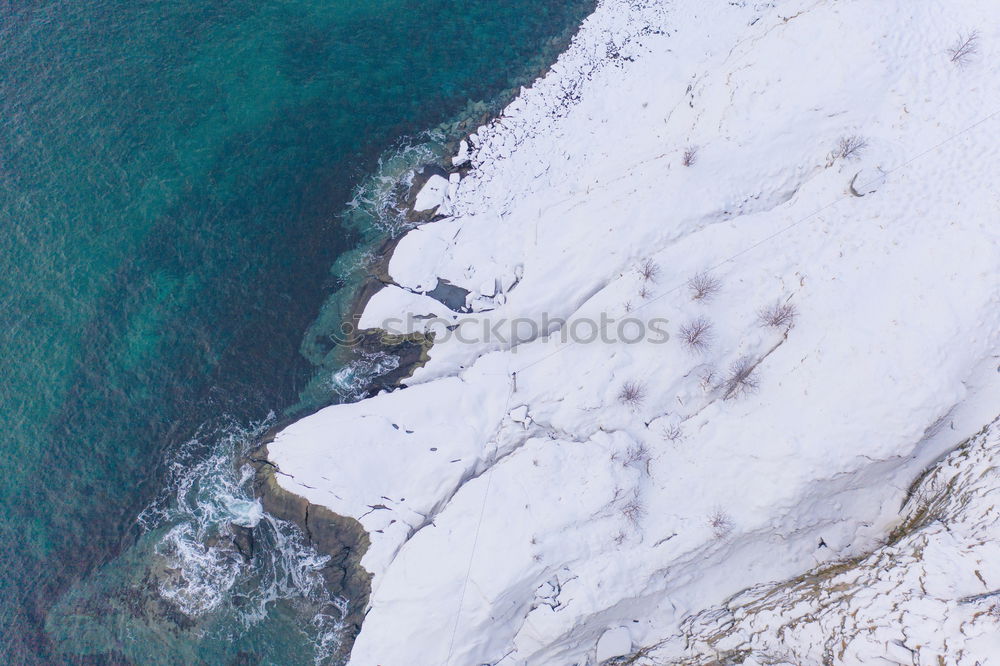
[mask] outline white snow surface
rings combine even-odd
[[[449,181],[440,175],[435,174],[430,177],[417,194],[413,207],[415,211],[420,212],[435,209],[442,205],[445,202],[448,192]]]
[[[594,664],[601,635],[626,626],[633,646],[649,645],[678,631],[685,619],[751,586],[796,576],[822,562],[867,553],[885,536],[913,477],[1000,412],[1000,241],[999,237],[1000,21],[993,2],[811,1],[603,0],[554,67],[468,142],[471,170],[452,190],[449,218],[413,229],[398,245],[388,267],[394,281],[365,307],[363,326],[410,318],[438,334],[428,362],[401,390],[321,411],[285,429],[269,447],[282,487],[362,523],[373,543],[361,562],[374,576],[370,608],[352,652],[352,664]],[[667,320],[667,344],[561,342],[559,333],[601,316]],[[569,323],[513,342],[444,334],[460,317],[494,324],[504,318]],[[425,294],[443,280],[469,291],[470,313],[459,315]],[[682,344],[678,330],[699,317],[712,323],[709,347],[694,353]],[[792,304],[798,314],[792,328],[761,326],[759,310],[780,303]],[[959,34],[979,30],[978,52],[961,66],[946,51]],[[728,391],[730,368],[743,357],[751,363],[756,391]],[[716,293],[694,300],[686,282],[706,270],[719,285]],[[865,139],[859,154],[837,157],[838,143],[849,136]],[[626,405],[619,397],[629,383],[641,397]],[[688,149],[696,149],[693,165],[681,164]]]
[[[725,605],[705,610],[683,622],[683,632],[647,649],[645,657],[636,661],[642,665],[714,663],[723,655],[750,654],[745,664],[818,664],[831,662],[855,664],[951,664],[972,666],[996,663],[1000,656],[1000,542],[1000,509],[995,500],[1000,481],[1000,432],[995,423],[936,465],[914,488],[905,508],[904,520],[886,544],[865,557],[814,570],[791,581],[754,587],[728,600]]]

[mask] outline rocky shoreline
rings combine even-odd
[[[370,352],[389,352],[400,360],[395,369],[372,380],[362,391],[365,398],[404,387],[403,383],[428,361],[434,335],[415,333],[405,336],[391,335],[381,329],[361,329],[359,323],[370,300],[387,286],[399,286],[389,273],[389,264],[400,241],[415,227],[447,218],[447,209],[437,205],[425,210],[418,210],[418,197],[432,179],[441,178],[453,184],[475,170],[468,156],[476,134],[489,124],[502,121],[508,106],[520,97],[525,89],[519,86],[502,93],[497,111],[471,115],[453,127],[456,136],[448,142],[443,163],[428,163],[415,173],[410,184],[395,206],[409,224],[401,231],[384,240],[375,252],[368,277],[359,287],[345,321],[353,326],[358,337],[356,346]],[[302,532],[308,544],[329,558],[321,573],[332,596],[340,596],[347,600],[347,613],[344,619],[347,655],[368,611],[373,575],[360,564],[371,544],[370,535],[356,518],[336,513],[282,487],[276,479],[283,471],[270,458],[268,448],[279,433],[309,414],[300,414],[276,424],[263,434],[246,458],[255,470],[253,490],[266,512],[275,517],[295,524]],[[469,292],[456,286],[452,294],[450,283],[443,279],[436,289],[426,294],[455,311],[466,311],[458,302]],[[556,55],[563,54],[581,25],[552,41],[558,45]],[[554,60],[534,73],[539,80],[551,72]],[[248,544],[233,543],[238,552],[253,548],[252,535]]]
[[[338,515],[326,508],[309,502],[305,499],[283,489],[274,478],[281,471],[268,460],[267,446],[281,428],[276,426],[268,435],[265,442],[250,455],[249,459],[255,468],[254,491],[266,512],[280,519],[294,523],[302,530],[309,544],[319,552],[330,557],[321,572],[329,589],[348,600],[348,612],[344,621],[352,636],[359,631],[371,589],[371,576],[360,566],[360,562],[369,545],[368,535],[357,520]]]
[[[371,590],[371,575],[359,564],[370,544],[369,535],[356,519],[337,514],[281,487],[274,477],[282,472],[268,457],[268,446],[279,432],[307,415],[299,415],[276,424],[263,435],[246,458],[256,471],[252,489],[266,512],[299,527],[312,547],[330,559],[321,572],[331,593],[343,596],[348,602],[348,612],[344,620],[350,637],[357,636],[366,611]],[[453,164],[428,163],[414,175],[412,182],[397,206],[411,226],[384,240],[376,251],[370,274],[358,289],[346,321],[356,326],[371,298],[380,290],[395,283],[389,273],[389,263],[398,244],[411,228],[445,218],[435,207],[424,211],[416,210],[417,197],[428,181],[437,176],[448,180],[454,174],[464,178],[472,168],[468,160],[451,160]],[[433,338],[417,333],[405,336],[393,336],[377,329],[357,330],[359,348],[374,352],[389,352],[400,360],[396,368],[372,380],[362,391],[366,397],[402,387],[405,380],[428,361]],[[521,88],[517,87],[501,93],[498,113],[485,112],[466,118],[455,126],[458,136],[447,143],[446,155],[464,155],[468,149],[468,136],[492,120],[502,117],[503,109],[520,95]],[[569,33],[553,39],[556,53],[563,53],[578,27]],[[544,77],[553,66],[549,63],[535,73],[537,77]],[[233,544],[240,553],[253,546],[251,537],[248,545]]]
[[[348,603],[348,612],[344,620],[351,636],[356,635],[360,630],[371,589],[371,575],[359,564],[369,545],[368,534],[356,519],[339,515],[282,488],[274,477],[282,472],[268,457],[268,446],[279,432],[303,416],[299,415],[276,424],[265,433],[247,458],[255,470],[253,488],[265,511],[275,517],[293,523],[301,529],[308,543],[320,553],[330,558],[321,572],[331,592],[345,598]],[[401,387],[403,381],[427,361],[432,339],[419,334],[404,336],[389,336],[378,330],[358,331],[357,348],[392,353],[400,360],[395,369],[372,380],[363,392],[368,396]],[[385,240],[378,250],[372,273],[359,288],[348,321],[358,322],[370,298],[391,281],[388,271],[388,264],[396,246],[405,232]],[[439,171],[439,167],[428,166],[415,178],[404,203],[409,219],[415,223],[432,221],[433,215],[416,213],[412,207],[417,193],[431,176]]]
[[[990,101],[978,78],[958,71],[922,38],[886,38],[902,16],[899,7],[753,3],[668,5],[607,0],[587,22],[552,74],[521,95],[500,120],[470,135],[474,168],[443,202],[448,219],[413,230],[393,249],[392,278],[365,306],[364,325],[396,319],[425,322],[422,330],[438,332],[432,359],[400,390],[326,409],[285,428],[268,447],[272,483],[305,498],[284,508],[316,532],[309,501],[345,518],[332,518],[346,583],[365,605],[363,626],[349,650],[358,664],[465,663],[592,663],[630,657],[685,631],[685,621],[749,588],[772,581],[795,581],[818,564],[848,561],[874,551],[900,521],[899,507],[914,476],[995,415],[997,327],[997,241],[988,224],[995,206],[980,177],[993,158],[985,148],[975,161],[957,139],[928,152],[927,139],[971,125],[968,108],[950,100]],[[610,317],[670,323],[670,344],[605,340],[577,344],[541,325],[525,340],[445,336],[458,289],[475,324],[559,320],[564,329]],[[938,597],[963,608],[998,586],[995,570],[974,564],[961,581],[942,568],[938,581],[955,587]],[[892,174],[875,196],[852,197],[847,186],[861,169]],[[710,663],[719,653],[680,641],[676,663]],[[869,660],[889,643],[878,636],[848,663]],[[778,323],[766,316],[774,304],[791,304],[796,317]],[[454,185],[436,180],[421,203],[433,203]],[[711,345],[684,336],[693,326],[712,327]],[[372,589],[350,575],[353,562],[372,574]],[[866,137],[864,155],[844,154],[853,137]],[[829,35],[852,41],[856,49],[830,50]],[[939,23],[929,12],[913,23],[928,29]],[[977,9],[966,7],[962,19],[976,24]]]
[[[265,511],[275,517],[295,524],[303,533],[309,545],[330,558],[321,572],[331,593],[346,598],[348,611],[344,619],[348,634],[353,637],[360,631],[371,591],[371,575],[360,564],[370,544],[369,535],[357,520],[336,513],[282,488],[275,477],[282,472],[268,457],[268,446],[281,431],[306,415],[298,415],[281,421],[264,433],[247,458],[255,470],[253,488]],[[356,347],[365,351],[395,354],[399,361],[396,368],[373,379],[362,391],[366,397],[402,387],[405,380],[426,363],[433,338],[420,333],[408,335],[390,335],[378,329],[357,329]],[[386,239],[378,249],[368,279],[359,287],[346,322],[356,325],[370,300],[378,291],[394,283],[387,270],[397,244],[406,234],[407,230]],[[447,169],[438,164],[428,164],[415,175],[412,183],[398,205],[413,226],[444,218],[433,210],[419,212],[414,209],[417,195],[434,175],[447,178],[454,173],[465,175],[471,167],[466,163]],[[249,545],[233,544],[241,554],[253,545],[251,536]],[[457,149],[459,139],[448,145]]]

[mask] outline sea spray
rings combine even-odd
[[[352,198],[341,214],[344,227],[351,229],[361,239],[354,250],[342,254],[331,268],[335,289],[327,299],[303,337],[301,353],[318,370],[300,393],[299,403],[288,413],[304,413],[310,406],[357,400],[364,397],[363,387],[378,375],[391,371],[397,366],[389,367],[391,355],[368,353],[359,355],[357,351],[339,346],[337,334],[358,305],[359,288],[376,274],[376,264],[386,258],[379,254],[379,247],[389,239],[397,238],[416,225],[409,216],[406,199],[420,170],[428,165],[442,162],[447,154],[449,135],[441,128],[398,140],[378,158],[378,168],[355,188]]]
[[[155,551],[175,575],[161,579],[159,589],[162,596],[176,604],[183,613],[193,617],[215,610],[237,592],[242,596],[238,616],[247,628],[266,616],[266,605],[280,599],[307,599],[322,606],[320,616],[327,612],[324,584],[320,570],[328,559],[306,544],[296,527],[265,514],[252,489],[253,468],[243,461],[260,436],[274,421],[273,417],[248,429],[233,426],[219,438],[210,455],[198,460],[199,443],[195,441],[171,464],[173,494],[154,504],[139,517],[149,533],[165,532],[156,544]],[[250,553],[237,549],[235,530],[252,530],[252,539],[265,547],[252,548]],[[329,622],[319,621],[316,629],[329,633]]]
[[[343,214],[349,224],[369,230],[374,229],[391,236],[399,235],[414,225],[407,215],[407,209],[400,205],[407,195],[417,173],[424,166],[440,162],[446,157],[449,135],[442,127],[411,137],[404,137],[379,156],[377,169],[357,187]]]
[[[159,663],[145,652],[150,644],[160,643],[162,655],[199,661],[228,661],[236,648],[285,663],[340,663],[344,660],[343,621],[348,611],[345,600],[329,593],[321,571],[329,558],[313,550],[296,526],[266,514],[253,494],[253,468],[245,462],[247,454],[276,419],[272,416],[247,428],[231,422],[214,429],[206,428],[170,457],[167,486],[138,518],[140,534],[135,545],[65,597],[50,615],[48,629],[84,653],[91,643],[95,650],[113,637],[126,657],[146,663]],[[106,605],[112,612],[95,612]]]
[[[348,613],[347,600],[329,592],[321,571],[329,559],[310,546],[297,526],[265,513],[253,491],[254,469],[245,461],[264,433],[275,426],[274,414],[260,422],[246,427],[228,420],[218,429],[207,429],[172,455],[165,491],[138,517],[145,536],[153,539],[157,593],[191,621],[208,618],[213,626],[224,616],[232,638],[232,626],[240,627],[242,632],[258,631],[278,604],[298,618],[299,638],[309,643],[315,663],[338,662],[342,656],[344,620]],[[331,375],[328,388],[338,404],[362,399],[375,379],[397,368],[400,360],[390,353],[361,351]]]
[[[360,352],[359,357],[334,373],[330,381],[331,390],[340,398],[340,402],[354,402],[364,397],[372,381],[399,367],[400,362],[397,356],[383,352]]]

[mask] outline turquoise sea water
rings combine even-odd
[[[4,663],[311,663],[343,656],[338,604],[315,573],[322,564],[290,527],[261,516],[247,492],[247,476],[234,462],[267,424],[351,395],[359,381],[385,367],[385,358],[344,359],[325,339],[324,328],[337,322],[368,251],[385,235],[393,213],[383,207],[384,194],[419,161],[439,154],[454,122],[484,112],[507,88],[530,81],[592,6],[592,0],[179,0],[79,1],[0,2],[0,441],[4,470],[0,488],[0,660]],[[249,564],[225,544],[235,525],[254,526],[256,546]]]

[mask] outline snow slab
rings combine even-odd
[[[414,211],[421,212],[437,208],[444,203],[448,193],[449,181],[440,175],[435,174],[431,176],[417,194],[414,205]]]
[[[839,1],[732,2],[603,0],[550,72],[468,140],[471,171],[457,184],[447,220],[423,225],[401,239],[388,267],[396,286],[369,301],[364,326],[403,319],[438,333],[428,363],[399,391],[320,411],[282,431],[269,448],[281,487],[362,522],[373,543],[361,562],[374,575],[370,607],[352,653],[353,664],[595,664],[599,640],[611,628],[628,627],[633,645],[648,645],[677,631],[685,619],[752,585],[793,577],[822,562],[868,553],[891,528],[910,481],[925,467],[995,416],[1000,394],[1000,266],[999,182],[1000,28],[992,1],[933,3]],[[671,334],[668,342],[575,342],[601,317],[636,318]],[[446,335],[439,303],[421,295],[443,280],[470,291],[469,335]],[[962,67],[946,53],[957,32],[980,30],[979,52]],[[794,308],[794,325],[766,326],[760,314],[785,305]],[[523,336],[485,334],[498,321],[534,321]],[[702,344],[684,345],[682,335],[700,320],[709,325]],[[688,282],[701,273],[717,288],[697,299]],[[842,138],[863,137],[864,150],[839,157]],[[696,145],[694,163],[684,167],[682,155]]]
[[[627,655],[632,651],[632,644],[630,634],[627,627],[618,627],[604,632],[598,641],[596,649],[596,659],[599,662],[616,657]]]

